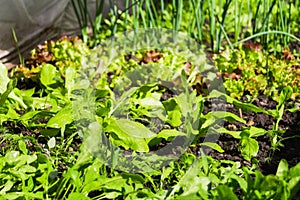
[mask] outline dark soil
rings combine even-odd
[[[285,111],[283,117],[279,124],[279,130],[287,130],[278,137],[283,139],[282,145],[275,149],[271,146],[269,134],[256,138],[259,144],[259,151],[256,159],[259,161],[258,168],[264,174],[276,174],[278,165],[281,159],[286,159],[291,168],[300,162],[300,112],[293,113]],[[238,150],[238,146],[239,140],[238,140],[227,134],[221,134],[217,142],[225,151],[223,154],[213,150],[209,150],[207,154],[217,159],[225,159],[239,162],[243,165],[251,166],[255,162],[251,163],[243,158]],[[276,120],[272,117],[262,113],[244,112],[237,109],[230,104],[221,104],[223,105],[216,106],[225,108],[227,112],[233,113],[239,116],[242,114],[242,118],[247,121],[248,126],[253,126],[267,130],[272,130],[273,124]],[[277,104],[276,102],[269,98],[262,96],[257,98],[257,99],[252,103],[266,110],[275,109]],[[225,121],[224,126],[230,130],[240,130],[245,124],[238,122],[229,123]],[[206,105],[204,110],[206,113],[212,110],[211,105]],[[286,108],[290,108],[293,107],[293,103],[286,103]],[[196,153],[199,152],[199,147],[191,150]]]

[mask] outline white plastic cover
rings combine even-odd
[[[63,34],[72,35],[80,33],[79,25],[72,5],[71,0],[0,0],[0,62],[6,63],[9,62],[18,63],[18,53],[17,46],[12,33],[13,28],[15,32],[18,40],[18,46],[23,57],[30,52],[30,50],[40,43],[48,39],[58,38]],[[95,10],[96,0],[88,0],[88,6],[91,16],[95,16]],[[107,16],[109,9],[109,0],[105,0],[103,16]],[[125,1],[117,1],[118,7],[120,9],[124,9]]]

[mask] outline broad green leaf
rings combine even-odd
[[[96,180],[88,182],[85,182],[84,187],[83,185],[82,193],[86,193],[86,194],[92,191],[99,190],[103,189],[104,186],[109,187],[111,184],[112,186],[112,188],[110,189],[117,190],[121,190],[122,186],[117,185],[117,183],[122,182],[120,183],[124,183],[127,181],[118,175],[116,176],[111,177],[113,178],[108,178],[104,176],[97,175],[97,176],[93,178],[96,179]],[[113,187],[113,183],[116,183],[115,187]]]
[[[167,112],[168,118],[167,123],[174,127],[177,127],[181,125],[181,119],[182,115],[181,110],[179,106],[176,98],[171,98],[163,102],[164,107]]]
[[[159,99],[157,99],[152,97],[148,97],[146,98],[140,99],[138,100],[141,105],[144,106],[158,107],[162,107],[163,106]]]
[[[299,176],[300,178],[300,163],[298,163],[298,164],[290,169],[289,173],[291,177],[295,177]]]
[[[207,146],[221,153],[225,152],[224,151],[217,143],[209,142],[204,142],[200,144],[203,146]]]
[[[288,163],[285,159],[282,159],[279,164],[277,169],[276,176],[283,178],[281,179],[286,179],[288,175],[289,170]]]
[[[122,104],[123,106],[125,102],[135,93],[138,88],[137,87],[133,87],[131,88],[127,91],[123,92],[121,96],[118,100],[115,99],[117,98],[113,96],[112,99],[113,99],[112,103],[113,101],[113,109],[110,111],[109,116],[112,116],[114,112],[118,111],[118,109],[122,109]],[[127,107],[126,109],[128,110]]]
[[[241,177],[235,174],[232,174],[230,177],[235,180],[239,183],[239,185],[244,192],[248,191],[247,190],[248,184],[244,177]]]
[[[163,138],[167,140],[167,142],[170,138],[180,136],[185,136],[186,134],[182,132],[172,129],[165,129],[161,131],[157,134],[156,138]]]
[[[120,132],[123,132],[119,134],[120,136],[122,135],[126,137],[128,136],[136,138],[151,138],[157,135],[151,131],[142,124],[138,122],[133,121],[128,119],[120,119],[114,120],[116,119],[111,119],[110,122],[109,129],[122,131]]]
[[[21,155],[26,158],[26,163],[29,164],[30,164],[36,161],[38,157],[36,156],[38,155],[35,154],[31,155]]]
[[[168,116],[167,123],[168,123],[173,127],[177,127],[181,125],[181,111],[177,110],[172,110],[174,111],[170,111],[168,112]]]
[[[289,171],[289,177],[291,177],[290,181],[288,182],[288,186],[291,191],[291,195],[292,197],[296,195],[296,194],[300,189],[300,164],[299,162],[296,166],[292,167]]]
[[[47,127],[54,128],[61,128],[68,124],[71,124],[73,121],[72,109],[71,105],[67,105],[61,110],[53,117],[48,121],[47,126]]]
[[[50,149],[54,148],[56,145],[56,141],[55,137],[54,137],[50,138],[50,139],[47,143],[47,144],[49,148]]]
[[[40,80],[43,85],[47,87],[52,84],[55,84],[56,82],[55,78],[59,77],[58,76],[58,70],[57,72],[56,67],[50,64],[44,64],[42,67],[41,73],[40,76]]]
[[[117,146],[121,146],[125,148],[126,150],[131,149],[134,151],[139,152],[149,152],[148,141],[147,143],[146,139],[136,138],[129,137],[123,138],[119,138],[116,133],[111,133],[110,138],[111,141]],[[120,133],[119,131],[118,133]]]
[[[21,154],[17,151],[9,151],[11,152],[7,152],[5,156],[5,159],[7,163],[12,164],[18,161],[19,159],[19,155]]]
[[[89,183],[96,180],[98,177],[99,179],[99,168],[101,165],[97,166],[93,165],[90,165],[86,170],[84,176],[85,183]],[[99,162],[98,164],[100,164]]]
[[[35,173],[37,171],[36,168],[30,165],[25,165],[21,167],[18,169],[19,172],[28,174],[29,173]]]
[[[156,134],[155,134],[143,125],[143,124],[126,119],[120,119],[116,120],[114,119],[110,119],[110,122],[106,130],[107,132],[111,132],[112,133],[110,139],[117,145],[121,145],[125,147],[126,149],[130,148],[136,151],[141,152],[145,152],[149,151],[148,142],[150,139],[156,136]]]
[[[202,97],[196,97],[196,91],[194,91],[191,93],[185,94],[187,93],[182,93],[176,97],[175,98],[181,110],[184,117],[187,117],[188,113],[193,116],[194,120],[198,117],[201,112],[201,107],[198,106],[202,99]],[[194,106],[197,106],[195,110]]]
[[[288,187],[291,192],[291,197],[295,197],[295,196],[298,192],[299,190],[300,192],[300,176],[296,176],[298,177],[292,177],[288,183]]]
[[[258,143],[255,139],[251,138],[248,136],[243,135],[244,133],[241,134],[241,139],[239,144],[239,148],[244,159],[250,161],[253,156],[254,158],[257,154],[259,149]]]
[[[265,135],[267,132],[266,130],[262,128],[258,128],[253,126],[249,127],[248,127],[241,132],[247,132],[249,133],[249,137],[257,137]]]

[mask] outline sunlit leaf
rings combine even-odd
[[[62,128],[64,126],[73,122],[72,108],[71,105],[68,105],[61,110],[53,117],[48,121],[47,126],[47,127],[54,128]]]

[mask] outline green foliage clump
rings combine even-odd
[[[299,87],[300,87],[299,75],[300,71],[299,66],[300,60],[295,58],[289,59],[285,59],[283,58],[279,59],[271,55],[268,56],[261,52],[250,49],[238,48],[240,49],[231,50],[227,49],[220,54],[215,56],[215,63],[224,78],[224,85],[228,93],[232,97],[239,99],[245,95],[250,94],[252,98],[256,98],[259,94],[263,94],[272,98],[278,102],[280,92],[287,86],[291,86],[293,89],[292,100],[298,100],[300,93]]]
[[[15,69],[15,76],[19,78],[31,79],[37,82],[43,66],[47,65],[51,65],[57,69],[62,77],[64,77],[66,73],[66,70],[69,66],[75,70],[80,69],[84,57],[90,55],[91,50],[82,40],[77,37],[73,38],[69,37],[63,37],[56,41],[49,40],[40,45],[35,49],[33,49],[31,53],[31,57],[27,60],[25,65],[21,65]]]

